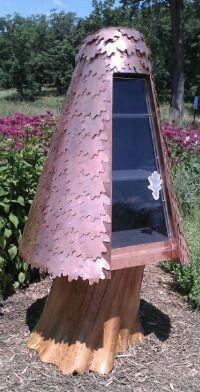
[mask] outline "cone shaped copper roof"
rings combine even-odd
[[[87,37],[76,58],[76,65],[57,129],[54,133],[44,167],[19,246],[19,252],[32,266],[48,272],[54,276],[68,275],[69,280],[80,277],[95,282],[110,276],[111,245],[112,163],[112,86],[113,74],[117,72],[129,72],[141,74],[151,74],[150,52],[141,33],[131,28],[110,28],[102,29]],[[174,194],[173,201],[178,221],[178,227],[177,236],[181,232],[178,205]],[[187,259],[187,247],[182,236],[183,260]],[[170,184],[170,176],[167,177]]]

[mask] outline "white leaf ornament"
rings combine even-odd
[[[159,192],[162,188],[162,180],[160,174],[156,171],[154,171],[148,178],[150,185],[147,187],[152,191],[152,195],[155,200],[158,200],[159,198]]]

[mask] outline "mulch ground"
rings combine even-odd
[[[26,341],[41,312],[52,282],[49,277],[41,282],[32,284],[26,291],[18,291],[4,302],[0,304],[0,391],[13,392],[20,391],[25,392],[61,391],[70,392],[82,391],[115,392],[119,391],[150,392],[166,391],[173,392],[200,392],[200,312],[192,311],[187,303],[180,299],[173,289],[172,279],[171,275],[164,272],[157,265],[146,268],[142,291],[141,310],[141,319],[145,333],[145,342],[129,349],[126,354],[117,355],[115,369],[106,377],[90,373],[73,376],[63,376],[54,365],[40,363],[35,352],[26,348]]]

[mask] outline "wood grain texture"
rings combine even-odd
[[[81,280],[69,282],[66,277],[59,277],[54,280],[50,293],[42,314],[34,330],[31,334],[28,343],[28,347],[37,350],[40,358],[43,362],[55,364],[64,374],[79,373],[89,370],[102,374],[106,374],[110,372],[114,365],[114,360],[116,352],[125,352],[129,344],[143,341],[143,335],[138,316],[138,312],[140,301],[140,295],[144,266],[140,266],[118,271],[113,271],[112,278],[91,286],[85,281]]]
[[[111,270],[115,270],[125,268],[142,265],[147,265],[151,263],[155,263],[163,261],[172,260],[178,258],[178,253],[176,241],[170,240],[166,241],[152,243],[131,246],[120,248],[112,249],[111,266]]]

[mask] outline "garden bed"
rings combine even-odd
[[[188,304],[174,292],[171,274],[167,274],[158,266],[153,265],[146,268],[142,292],[141,308],[140,313],[145,335],[145,342],[131,348],[124,354],[117,356],[115,369],[106,377],[91,373],[75,376],[64,376],[52,365],[44,364],[39,361],[37,354],[26,347],[26,340],[40,315],[52,282],[49,277],[39,283],[35,283],[25,290],[19,290],[0,305],[0,391],[12,392],[25,391],[33,392],[76,391],[105,391],[110,392],[115,391],[158,392],[162,391],[191,392],[199,392],[200,378],[200,351],[199,347],[200,333],[199,325],[200,321],[200,313],[190,309]]]

